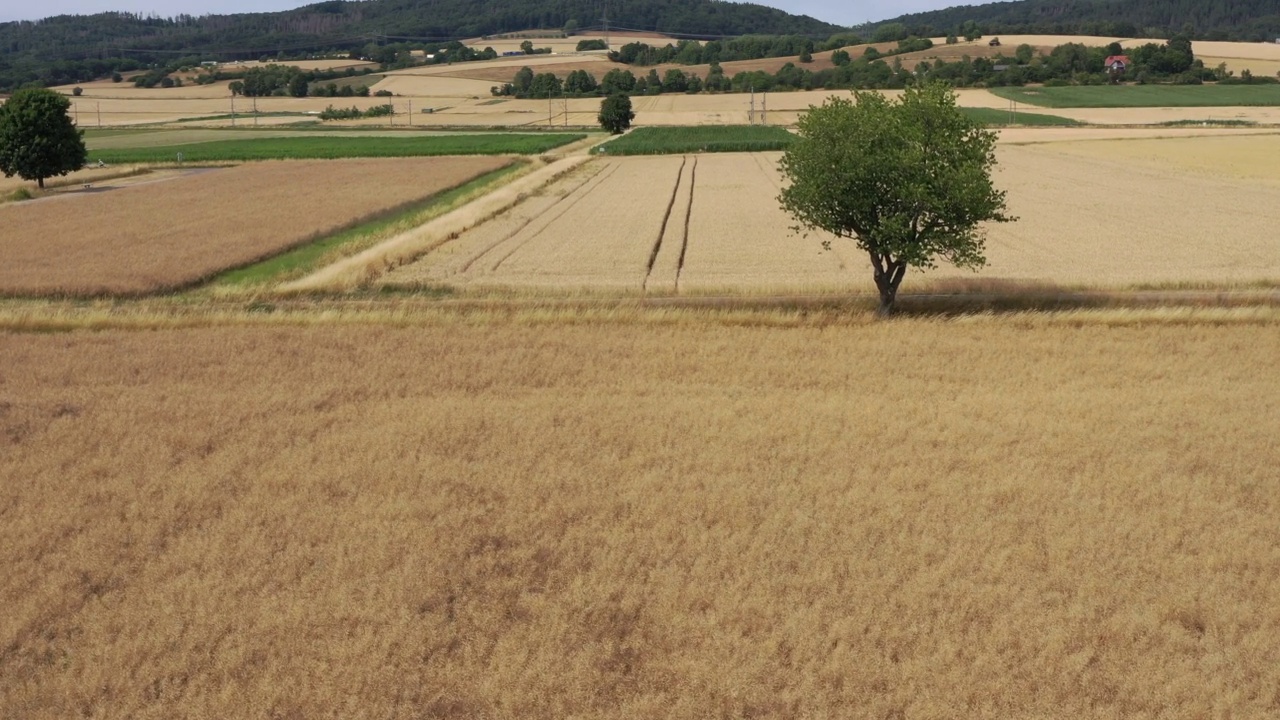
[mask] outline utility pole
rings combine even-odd
[[[750,101],[749,120],[749,124],[754,125],[755,123],[755,103],[754,86],[751,86],[750,91]]]
[[[96,103],[97,121],[97,126],[100,130],[102,126],[101,115],[100,102]]]
[[[253,98],[253,106],[254,126],[257,127],[258,123],[258,117],[257,98],[256,94]]]
[[[78,117],[78,103],[73,103],[74,123],[77,127],[79,126]]]
[[[231,122],[233,129],[236,125],[235,97],[234,93],[231,97]]]
[[[762,94],[762,118],[761,125],[768,125],[767,108],[767,91]]]

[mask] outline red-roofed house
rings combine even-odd
[[[1131,63],[1130,58],[1125,55],[1108,56],[1105,61],[1105,67],[1109,72],[1118,73],[1123,73]]]

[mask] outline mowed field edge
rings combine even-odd
[[[447,718],[596,717],[1096,718],[1275,714],[1280,709],[1278,457],[1273,425],[1280,399],[1271,371],[1280,350],[1275,324],[1224,327],[1056,325],[990,320],[975,322],[904,321],[795,329],[632,324],[270,328],[0,335],[0,475],[23,480],[0,485],[0,715],[38,720],[88,714],[140,718],[426,716]]]

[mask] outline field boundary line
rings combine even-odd
[[[682,160],[672,192],[655,242],[650,253],[647,265],[645,278],[642,284],[642,290],[647,290],[648,283],[655,263],[663,242],[672,211],[682,183],[684,179],[684,171],[689,159],[686,154]]]
[[[569,202],[558,203],[551,209],[560,209],[554,216],[549,217],[550,212],[544,213],[536,219],[546,218],[546,222],[536,231],[523,241],[516,244],[509,252],[504,255],[490,268],[490,272],[495,272],[513,255],[538,237],[557,220],[569,211],[617,172],[618,165],[615,164],[609,168],[593,176],[588,182],[596,181],[579,195],[570,199],[571,195],[567,196],[562,200]],[[575,190],[580,190],[588,184],[584,184]]]
[[[1280,326],[1280,291],[1162,292],[1068,291],[1025,299],[998,293],[928,293],[900,296],[901,310],[891,320],[880,320],[874,311],[879,299],[872,293],[810,294],[751,296],[708,295],[663,296],[471,298],[387,297],[287,297],[266,301],[209,301],[194,305],[167,299],[93,305],[71,300],[33,304],[0,302],[0,332],[21,334],[87,330],[148,331],[214,327],[293,326],[372,324],[403,326],[438,323],[484,324],[522,322],[545,324],[692,322],[785,325],[914,321],[977,322],[1061,322],[1074,325],[1189,324],[1243,323],[1268,327]]]
[[[360,285],[405,261],[476,225],[480,219],[486,219],[504,211],[518,203],[523,195],[545,186],[566,173],[588,162],[591,158],[584,155],[568,157],[545,166],[432,221],[389,239],[363,252],[330,265],[300,279],[280,286],[279,290],[285,293],[342,290]]]
[[[679,294],[679,282],[685,263],[689,240],[689,231],[696,190],[697,157],[695,157],[690,176],[690,191],[683,232],[683,238],[677,268],[675,282],[675,292]]]

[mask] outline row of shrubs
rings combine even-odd
[[[321,120],[347,120],[390,116],[394,114],[394,106],[389,103],[385,105],[377,105],[366,110],[362,110],[356,107],[346,108],[335,108],[331,105],[321,112],[319,116]]]

